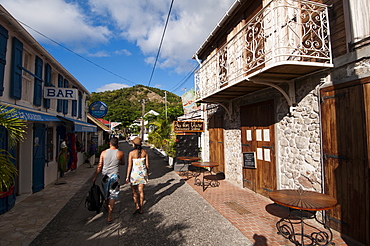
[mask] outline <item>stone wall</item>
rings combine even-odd
[[[300,189],[321,191],[321,176],[322,172],[321,157],[320,119],[318,91],[317,81],[321,80],[312,78],[296,83],[296,88],[297,106],[293,109],[291,114],[285,114],[278,112],[282,118],[277,120],[276,129],[276,135],[277,157],[279,181],[278,188],[283,189]]]

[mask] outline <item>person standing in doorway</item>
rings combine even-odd
[[[97,177],[100,172],[102,172],[102,185],[105,202],[103,205],[108,211],[107,222],[110,223],[113,221],[112,212],[114,207],[115,201],[118,197],[120,190],[119,165],[125,165],[124,154],[122,151],[118,150],[118,138],[114,137],[109,141],[110,147],[102,152],[100,156],[98,165],[92,181],[95,183]]]
[[[146,151],[142,147],[142,142],[141,138],[137,137],[132,140],[134,148],[129,154],[128,159],[128,166],[127,170],[126,183],[131,183],[131,186],[133,201],[135,205],[135,210],[134,214],[143,214],[144,192],[144,186],[148,183],[149,163],[149,157]]]

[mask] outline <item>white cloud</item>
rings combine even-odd
[[[174,1],[173,7],[163,43],[158,63],[158,67],[166,69],[171,68],[178,72],[188,72],[194,67],[194,63],[189,62],[192,56],[210,33],[234,1],[235,0],[188,0],[186,1]],[[120,31],[122,37],[137,44],[143,53],[147,56],[146,61],[148,64],[152,64],[158,50],[169,8],[170,1],[166,0],[149,0],[133,1],[111,0],[89,0],[93,11],[112,19],[112,21]]]
[[[107,43],[112,34],[110,30],[106,26],[98,25],[95,26],[91,25],[91,21],[84,15],[83,11],[78,5],[71,3],[67,3],[62,0],[2,0],[2,5],[18,20],[59,43],[62,43],[69,46],[77,52],[84,52],[87,48],[95,46],[102,43]],[[39,40],[43,40],[45,42],[51,42],[47,40],[26,27],[29,32]]]
[[[1,4],[16,18],[56,41],[63,44],[77,52],[84,54],[93,54],[104,58],[115,51],[99,52],[90,52],[89,48],[99,49],[106,50],[112,40],[123,39],[137,45],[144,56],[147,63],[152,64],[157,53],[171,1],[165,0],[136,0],[132,1],[114,0],[69,0],[68,3],[64,0],[2,0]],[[174,1],[173,7],[157,65],[158,68],[180,72],[189,72],[194,66],[195,62],[190,60],[192,56],[200,46],[235,0],[187,0],[185,1]],[[126,56],[132,53],[122,47],[118,47]],[[40,36],[32,34],[40,41]]]
[[[123,55],[130,56],[133,54],[131,52],[125,49],[121,49],[123,50],[118,50],[114,52],[114,53],[118,55]]]
[[[112,90],[118,90],[118,89],[130,87],[131,86],[125,85],[127,84],[112,83],[110,84],[108,84],[104,85],[96,90],[96,92],[102,92]]]

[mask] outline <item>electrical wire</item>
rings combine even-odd
[[[137,83],[131,81],[109,70],[94,62],[88,59],[77,53],[65,46],[50,38],[42,33],[31,27],[23,22],[19,20],[17,20],[18,22],[32,30],[38,34],[49,40],[54,43],[77,56],[92,64],[109,73],[126,81],[133,84],[133,85],[137,85]]]
[[[170,8],[168,13],[167,18],[164,29],[162,35],[160,43],[156,57],[155,61],[151,74],[148,84],[149,87],[152,80],[152,76],[153,77],[156,66],[159,56],[162,45],[164,38],[168,23],[172,8],[174,1],[175,0],[172,0],[171,3]]]
[[[195,65],[193,69],[183,78],[180,82],[170,89],[171,92],[174,92],[178,90],[181,86],[187,82],[194,73],[199,67],[199,64]]]

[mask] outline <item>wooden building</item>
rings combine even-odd
[[[318,191],[335,197],[338,201],[338,206],[324,214],[329,225],[345,237],[366,245],[370,245],[370,149],[370,12],[370,2],[366,0],[318,0],[314,1],[298,0],[236,0],[194,55],[201,66],[195,75],[196,101],[206,104],[206,132],[203,139],[203,159],[221,163],[219,171],[224,172],[227,180],[266,196],[274,189],[302,189]],[[252,152],[255,156],[255,165],[246,164],[245,157]]]

